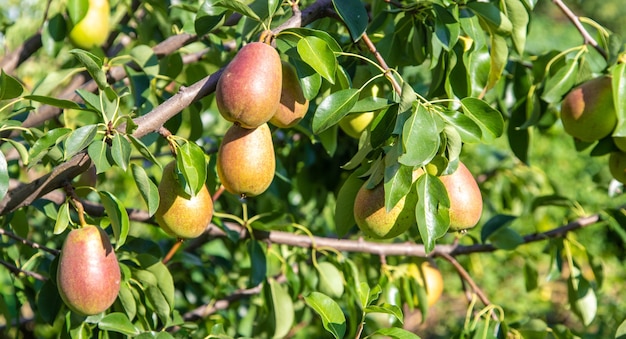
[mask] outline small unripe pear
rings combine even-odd
[[[364,112],[362,113],[355,113],[349,114],[342,118],[339,122],[339,127],[348,135],[353,138],[359,139],[362,133],[369,125],[375,116],[375,112]]]
[[[309,102],[304,95],[303,91],[294,68],[288,63],[284,61],[282,63],[282,90],[279,108],[270,120],[270,123],[279,128],[288,128],[297,124],[305,115],[309,106]]]
[[[618,181],[622,183],[626,184],[626,152],[612,152],[609,157],[609,169],[612,176]]]
[[[253,197],[262,193],[271,185],[275,172],[275,156],[271,133],[268,125],[266,123],[254,129],[246,129],[236,125],[231,126],[225,134],[217,154],[217,174],[222,184],[227,191],[240,196]]]
[[[255,128],[269,121],[278,109],[281,97],[282,79],[282,69],[280,57],[274,48],[262,42],[254,42],[243,46],[232,61],[227,65],[219,79],[216,87],[215,96],[219,112],[227,120],[239,124],[245,128]]]
[[[71,310],[82,315],[93,315],[101,313],[110,307],[116,299],[120,289],[121,273],[117,259],[107,234],[97,226],[89,225],[70,231],[63,245],[58,264],[56,279],[59,292],[62,299]]]
[[[383,182],[372,189],[367,189],[367,182],[360,187],[355,198],[353,211],[355,220],[358,226],[365,235],[377,239],[389,239],[397,236],[403,233],[413,225],[416,225],[414,208],[416,199],[415,195],[412,190],[408,195],[404,197],[388,212],[385,207],[385,194]],[[409,200],[408,204],[405,202]]]
[[[89,6],[85,15],[81,20],[74,24],[69,33],[69,38],[71,42],[79,48],[88,49],[102,45],[106,40],[109,34],[110,10],[109,0],[89,0]]]
[[[617,123],[617,117],[614,105],[612,90],[611,77],[600,77],[588,81],[571,90],[564,99],[561,105],[561,119],[566,132],[579,140],[587,142],[592,142],[608,136],[613,130]]]
[[[195,238],[202,234],[209,224],[213,215],[213,203],[212,198],[206,186],[203,186],[201,190],[194,196],[190,196],[185,190],[177,178],[177,174],[175,170],[176,162],[172,161],[165,166],[162,178],[159,184],[158,189],[160,200],[158,208],[154,215],[157,222],[165,232],[175,237],[184,239]]]

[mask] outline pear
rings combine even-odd
[[[459,162],[457,170],[451,174],[440,176],[440,179],[446,188],[450,202],[450,207],[449,211],[450,217],[450,224],[449,231],[458,231],[468,229],[474,227],[478,222],[482,214],[483,204],[481,192],[476,181],[471,173],[463,163]]]
[[[84,17],[74,24],[69,33],[69,40],[76,46],[83,49],[90,49],[94,47],[102,45],[106,40],[109,34],[110,16],[110,5],[108,0],[88,0],[88,8]]]
[[[622,183],[626,184],[626,152],[612,152],[609,157],[609,169],[612,176],[618,181]]]
[[[195,238],[202,234],[209,224],[213,215],[213,203],[212,198],[206,186],[203,186],[201,190],[193,197],[186,193],[178,178],[176,170],[176,162],[172,161],[165,166],[162,178],[159,184],[158,189],[160,200],[158,208],[155,214],[156,221],[165,232],[175,237],[184,239]]]
[[[368,189],[366,181],[360,188],[355,198],[353,211],[355,220],[358,226],[365,235],[375,239],[389,239],[397,236],[403,233],[413,225],[416,225],[414,208],[416,200],[416,196],[413,191],[403,198],[388,212],[385,207],[385,197],[384,184],[380,183],[372,189]]]
[[[255,128],[270,120],[278,109],[281,98],[282,78],[282,69],[280,57],[274,48],[262,42],[253,42],[242,47],[235,57],[225,68],[217,83],[215,94],[217,106],[220,113],[226,120],[239,124],[245,128]]]
[[[309,101],[305,97],[294,67],[282,60],[282,86],[281,97],[279,107],[275,114],[270,118],[270,123],[279,128],[288,128],[294,126],[303,118],[307,111],[309,106]]]
[[[363,112],[361,113],[355,113],[349,114],[342,118],[339,122],[339,126],[346,134],[355,139],[359,139],[361,134],[368,127],[375,116],[375,112]]]
[[[85,316],[98,314],[109,308],[116,299],[120,288],[121,274],[119,265],[107,234],[97,226],[88,225],[81,228],[70,231],[64,242],[59,259],[56,277],[58,290],[62,299],[71,310]]]
[[[408,264],[408,275],[412,277],[418,284],[424,287],[426,293],[427,305],[430,307],[434,305],[440,298],[443,292],[444,286],[443,277],[440,271],[432,259],[426,259],[424,260],[420,260],[416,263],[413,262]]]
[[[237,125],[231,126],[225,134],[217,154],[217,174],[222,184],[228,192],[245,197],[253,197],[262,193],[271,185],[275,172],[275,157],[271,134],[269,127],[266,123],[254,129],[247,129]]]
[[[572,136],[582,141],[588,142],[592,142],[608,136],[613,130],[617,123],[617,117],[614,105],[612,90],[611,77],[600,77],[588,81],[571,90],[564,99],[561,105],[561,118],[565,131]]]

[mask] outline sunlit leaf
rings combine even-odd
[[[346,331],[346,321],[345,316],[339,305],[332,299],[324,294],[315,291],[304,297],[306,304],[310,307],[321,317],[324,328],[329,332],[337,339],[343,338]]]
[[[97,125],[88,125],[79,128],[71,132],[65,140],[64,158],[67,160],[77,153],[88,147],[95,137],[97,132]]]
[[[526,39],[528,33],[529,15],[524,5],[521,0],[505,0],[506,15],[510,20],[512,24],[512,32],[511,36],[515,49],[519,55],[523,55],[525,47]]]
[[[320,262],[316,267],[319,276],[318,285],[318,290],[332,298],[339,298],[343,295],[344,291],[344,283],[343,276],[341,272],[336,266],[329,262]]]
[[[53,234],[57,235],[62,233],[66,230],[69,225],[70,220],[69,203],[67,201],[60,205],[57,214],[57,216],[53,230]]]
[[[0,152],[0,200],[4,199],[5,195],[7,194],[9,186],[9,181],[8,166],[4,153]]]
[[[144,168],[136,164],[131,164],[131,168],[134,180],[141,195],[148,208],[149,215],[153,216],[158,208],[160,198],[159,197],[158,188],[156,184],[149,178]]]
[[[513,26],[510,20],[501,12],[499,8],[494,5],[494,3],[482,2],[470,2],[466,5],[471,9],[483,19],[486,24],[499,34],[507,35],[512,32]]]
[[[487,103],[482,100],[475,98],[468,97],[461,100],[463,111],[467,115],[479,126],[482,132],[482,136],[484,141],[488,142],[502,135],[504,128],[504,121],[501,113],[487,104]]]
[[[97,56],[93,54],[82,49],[73,49],[68,52],[73,54],[77,59],[87,70],[98,86],[99,90],[103,90],[109,87],[107,80],[106,75],[102,69],[103,63],[101,59]]]
[[[312,124],[313,132],[317,134],[338,123],[350,110],[356,103],[358,99],[360,91],[357,89],[350,88],[335,92],[324,98],[315,111]]]
[[[0,101],[19,97],[23,93],[23,88],[19,81],[9,75],[5,73],[3,69],[0,69]]]
[[[612,71],[612,83],[613,97],[617,119],[617,125],[613,133],[613,136],[618,137],[626,137],[626,63],[622,63],[615,66]]]
[[[324,78],[331,83],[334,83],[334,75],[337,68],[337,61],[333,52],[325,41],[315,36],[308,36],[299,40],[297,44],[297,50],[302,60],[310,66]]]
[[[96,172],[99,173],[105,172],[107,170],[112,167],[111,162],[112,160],[109,159],[109,148],[105,141],[101,140],[95,140],[88,146],[88,153],[96,168]]]
[[[576,84],[578,73],[578,60],[574,59],[570,59],[553,75],[546,80],[545,86],[545,90],[541,97],[545,101],[549,103],[557,103],[561,101],[563,96]]]
[[[215,3],[216,6],[220,6],[231,10],[251,18],[257,21],[261,20],[257,14],[245,3],[239,0],[222,0]]]
[[[401,328],[395,327],[391,327],[387,328],[382,328],[375,331],[375,333],[395,339],[419,339],[421,338],[417,335]]]
[[[116,164],[124,171],[126,171],[129,163],[130,162],[131,148],[129,141],[120,133],[116,133],[112,139],[111,150],[111,155]]]
[[[284,338],[289,332],[291,330],[295,315],[293,302],[286,289],[282,286],[274,279],[269,279],[268,283],[271,296],[271,301],[274,325],[274,333],[273,338]]]
[[[419,198],[416,209],[416,217],[419,231],[427,253],[434,248],[436,240],[446,234],[450,224],[450,217],[449,212],[450,206],[450,202],[447,191],[445,187],[439,178],[428,173],[420,175],[417,181],[417,190]]]
[[[439,135],[440,131],[434,116],[427,108],[420,104],[409,119],[405,123],[402,132],[402,141],[405,153],[399,157],[399,162],[405,165],[414,167],[425,165],[435,156],[440,145],[440,140]]]
[[[129,225],[130,223],[127,211],[121,201],[117,197],[110,193],[105,191],[99,191],[100,198],[105,209],[106,213],[110,220],[113,229],[113,233],[116,241],[116,248],[120,248],[125,243],[129,230]]]
[[[207,176],[205,154],[202,148],[193,142],[188,141],[178,148],[177,156],[176,160],[177,164],[177,168],[182,174],[186,183],[185,190],[190,195],[194,196],[204,187]]]
[[[383,313],[392,315],[402,324],[404,320],[403,317],[403,313],[401,309],[397,305],[393,305],[388,303],[383,303],[379,305],[371,305],[366,307],[364,311],[367,313]]]
[[[126,314],[119,312],[115,312],[106,315],[98,322],[98,326],[101,330],[110,331],[121,333],[127,335],[136,335],[140,333],[140,331],[129,319]]]

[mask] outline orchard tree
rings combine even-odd
[[[72,0],[14,4],[2,9],[0,73],[0,323],[4,337],[188,338],[266,337],[519,338],[623,338],[626,334],[623,282],[626,214],[622,183],[626,182],[626,60],[623,41],[603,24],[583,16],[563,1],[509,0],[208,0],[204,1]]]

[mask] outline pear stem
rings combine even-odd
[[[163,259],[162,262],[163,264],[167,264],[171,259],[180,247],[184,241],[184,239],[182,238],[178,238],[177,240],[170,249],[169,251]]]
[[[68,180],[65,184],[65,189],[66,193],[69,197],[72,204],[75,208],[77,212],[79,221],[79,224],[81,228],[87,225],[84,215],[85,214],[84,207],[77,195],[72,185]]]

